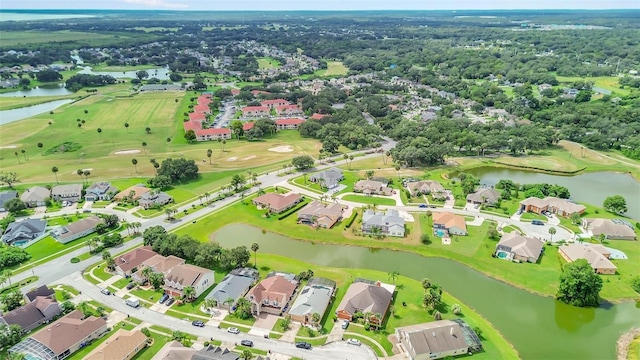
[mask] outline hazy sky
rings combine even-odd
[[[95,0],[84,1],[72,0],[33,0],[13,1],[5,0],[0,9],[149,9],[220,10],[381,10],[433,10],[466,9],[613,9],[617,8],[634,9],[640,8],[640,0],[499,0],[453,0],[445,1],[423,0],[287,0],[105,0],[101,1]]]

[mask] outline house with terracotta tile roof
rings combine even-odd
[[[278,130],[297,130],[301,124],[305,122],[305,120],[304,119],[296,118],[285,118],[283,119],[276,119],[275,122],[276,126]]]
[[[210,114],[211,112],[211,110],[208,105],[200,104],[195,106],[194,105],[193,111],[196,113]]]
[[[153,251],[151,246],[145,246],[136,248],[126,253],[115,258],[115,269],[118,274],[123,277],[128,276],[136,272],[139,267],[143,264],[143,262],[159,254]]]
[[[536,263],[541,255],[543,251],[544,242],[540,239],[521,235],[516,231],[509,233],[504,233],[496,246],[496,249],[494,253],[498,258],[508,260],[514,260],[522,262],[527,262]]]
[[[267,193],[260,196],[252,200],[252,203],[260,209],[269,209],[273,213],[277,214],[285,211],[291,208],[297,204],[302,201],[302,196],[295,193],[291,192],[284,195],[276,193]]]
[[[320,227],[321,228],[330,228],[342,218],[343,209],[341,204],[336,202],[326,205],[319,201],[315,200],[302,208],[298,213],[298,223],[303,224]]]
[[[324,117],[331,116],[327,114],[314,113],[311,117],[310,115],[310,119],[315,120],[320,120],[324,118]]]
[[[102,318],[93,316],[85,317],[81,311],[75,310],[15,345],[8,350],[8,353],[23,354],[30,359],[62,359],[67,357],[77,351],[87,343],[96,340],[108,332],[108,326],[106,321]]]
[[[231,139],[231,130],[227,128],[209,128],[205,129],[195,130],[196,138],[197,141],[210,141],[220,139]]]
[[[585,259],[594,270],[595,273],[602,274],[615,274],[617,268],[609,259],[612,252],[601,244],[577,243],[560,245],[558,252],[567,262],[572,262],[581,259]]]
[[[243,131],[245,131],[245,132],[253,128],[255,124],[256,123],[252,121],[250,122],[245,122],[243,125]]]
[[[276,106],[275,109],[277,115],[280,116],[285,116],[302,115],[303,113],[302,109],[297,105],[283,105],[279,106]]]
[[[13,310],[0,315],[0,324],[13,325],[17,325],[21,327],[24,332],[28,332],[49,321],[60,314],[62,310],[55,298],[55,296],[36,296],[33,300]]]
[[[118,329],[114,334],[109,337],[106,341],[102,343],[86,356],[83,360],[128,360],[132,358],[147,346],[147,337],[139,330],[134,330],[130,331],[123,329]]]
[[[573,213],[582,214],[587,208],[583,205],[577,204],[568,200],[555,197],[547,197],[543,199],[531,197],[520,202],[520,209],[524,212],[531,212],[542,215],[543,210],[563,217],[570,217]]]
[[[298,285],[297,281],[288,278],[280,274],[274,274],[261,281],[248,292],[246,297],[252,304],[252,312],[258,316],[263,312],[280,316],[285,308],[293,298]]]
[[[260,102],[261,106],[267,107],[271,109],[273,109],[279,106],[289,105],[290,104],[288,100],[282,99],[273,99],[269,100],[264,100]]]
[[[248,107],[243,107],[241,110],[243,114],[243,117],[262,117],[269,116],[270,114],[270,108],[265,106],[246,106]]]
[[[204,113],[200,112],[192,112],[190,113],[189,114],[189,121],[194,122],[198,122],[202,123],[202,122],[206,121],[206,116]]]
[[[185,264],[185,260],[175,256],[171,255],[166,257],[159,254],[157,254],[143,261],[137,268],[137,271],[132,274],[131,277],[134,280],[139,283],[143,283],[147,281],[145,277],[142,273],[143,270],[148,267],[152,269],[152,271],[160,273],[165,274],[174,267],[181,264]]]
[[[151,189],[141,185],[134,185],[120,192],[112,198],[116,201],[121,201],[126,198],[130,198],[132,202],[133,201],[137,201],[142,195],[152,190]]]
[[[214,285],[214,273],[212,270],[189,264],[180,264],[175,266],[166,272],[164,278],[164,287],[165,292],[174,297],[182,297],[184,288],[187,287],[193,287],[195,291],[194,298],[198,297],[200,295],[210,287]]]
[[[457,235],[464,236],[468,234],[467,231],[465,217],[449,212],[435,212],[432,216],[433,222],[433,226],[434,232],[440,231],[445,232],[450,235]]]

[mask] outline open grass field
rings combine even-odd
[[[376,197],[372,196],[354,195],[350,194],[342,197],[343,200],[356,202],[364,204],[371,204],[380,205],[395,206],[396,204],[395,200],[390,198]]]
[[[563,84],[569,84],[578,81],[588,81],[592,82],[594,87],[596,87],[611,91],[616,94],[621,95],[627,95],[631,92],[627,89],[622,89],[620,86],[618,77],[614,76],[587,77],[570,77],[560,76],[556,75],[556,79]]]
[[[39,43],[48,43],[63,42],[83,40],[89,40],[93,41],[98,40],[105,40],[114,39],[115,35],[86,32],[70,31],[3,31],[1,47],[6,47]]]
[[[339,61],[329,61],[327,62],[327,66],[328,68],[320,75],[323,76],[340,76],[345,75],[347,74],[349,69],[341,62]]]
[[[147,32],[174,32],[178,31],[180,29],[177,27],[134,27],[133,29],[135,30]]]
[[[280,62],[274,58],[268,57],[257,58],[259,69],[268,69],[277,68],[281,66]]]
[[[72,94],[60,96],[54,96],[32,97],[0,97],[0,110],[6,110],[29,106],[36,105],[52,101],[66,99],[76,99],[82,96],[84,94],[78,93],[76,94]]]

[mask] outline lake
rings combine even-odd
[[[28,118],[39,114],[46,113],[55,109],[61,106],[69,103],[74,100],[68,99],[64,100],[58,100],[36,105],[30,106],[14,109],[8,110],[4,110],[0,111],[0,125],[2,125]]]
[[[0,21],[27,21],[46,20],[61,19],[84,18],[89,18],[96,17],[93,15],[64,14],[51,14],[29,13],[20,13],[0,11]]]
[[[140,70],[132,71],[124,71],[120,72],[110,71],[93,71],[90,66],[85,66],[82,70],[77,73],[81,74],[104,75],[108,75],[117,78],[125,78],[132,79],[137,78],[136,72]],[[148,79],[152,78],[156,78],[160,80],[169,80],[169,76],[170,72],[169,68],[155,68],[151,69],[145,69],[149,75]]]
[[[223,228],[215,234],[215,240],[225,247],[231,247],[243,245],[249,247],[254,241],[260,245],[259,252],[276,254],[327,267],[362,268],[376,270],[386,273],[394,271],[419,281],[426,277],[440,284],[447,291],[488,319],[514,346],[524,359],[615,359],[615,343],[619,335],[632,327],[640,326],[640,309],[634,302],[603,306],[599,308],[577,308],[560,303],[551,298],[537,296],[486,276],[462,264],[442,258],[426,258],[416,254],[387,250],[373,250],[361,247],[337,245],[322,245],[293,240],[283,236],[271,233],[263,234],[259,228],[241,224],[232,224]],[[531,266],[519,264],[513,266]]]
[[[41,86],[33,88],[29,90],[19,90],[10,92],[0,93],[0,97],[28,97],[51,96],[62,96],[74,93],[66,89],[64,83],[51,86]]]
[[[628,211],[626,215],[640,221],[640,184],[630,174],[611,172],[597,172],[585,173],[573,176],[564,176],[510,169],[487,167],[480,167],[466,171],[479,178],[482,184],[495,185],[500,179],[509,179],[519,184],[534,183],[544,183],[555,184],[567,187],[570,191],[572,200],[586,203],[601,207],[605,198],[612,195],[621,195],[627,200]]]

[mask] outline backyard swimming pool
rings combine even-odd
[[[503,251],[498,251],[500,252],[497,252],[496,256],[501,259],[506,259],[508,255],[508,253]]]
[[[443,237],[445,235],[444,231],[440,229],[437,229],[434,231],[437,236],[439,237]]]

